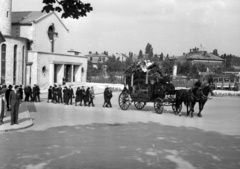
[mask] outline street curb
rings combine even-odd
[[[0,130],[0,134],[1,133],[12,131],[20,130],[28,128],[34,125],[32,118],[31,119],[29,111],[26,105],[24,103],[24,106],[26,106],[27,111],[24,112],[27,113],[28,118],[30,122],[29,121],[30,125],[29,123],[28,125],[17,128],[12,128],[8,129]]]

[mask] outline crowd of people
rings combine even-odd
[[[64,85],[63,89],[61,85],[58,86],[56,85],[53,86],[50,86],[48,90],[48,97],[47,102],[58,103],[62,103],[66,105],[71,105],[73,104],[73,100],[75,97],[75,106],[79,105],[82,106],[92,106],[94,107],[93,99],[95,98],[94,89],[93,87],[88,87],[85,91],[85,87],[83,86],[80,88],[79,86],[76,90],[75,95],[73,90],[70,85],[69,87],[65,86]]]
[[[73,104],[73,100],[75,97],[75,106],[86,106],[90,107],[90,106],[94,107],[95,106],[94,101],[95,96],[94,89],[93,87],[87,87],[86,91],[84,86],[80,87],[77,87],[75,94],[71,86],[67,87],[67,86],[62,87],[60,84],[59,86],[55,85],[53,86],[50,86],[48,90],[48,95],[47,102],[50,103],[48,102],[59,104],[71,105]],[[112,107],[111,102],[112,95],[112,91],[107,87],[104,91],[104,102],[103,107]]]
[[[19,107],[23,98],[23,90],[21,84],[20,86],[16,85],[13,88],[12,84],[7,87],[6,85],[2,85],[1,87],[0,85],[0,111],[0,125],[4,124],[3,120],[7,113],[7,111],[11,111],[11,125],[13,125],[18,124],[18,119]]]
[[[9,86],[4,85],[0,86],[0,123],[1,126],[4,122],[3,121],[4,117],[6,117],[7,111],[11,111],[11,125],[18,124],[18,115],[19,107],[22,101],[29,102],[40,102],[40,87],[35,84],[32,88],[31,85],[26,85],[23,89],[22,85],[7,85]],[[85,90],[85,86],[77,87],[75,93],[71,86],[65,86],[63,87],[60,85],[57,86],[56,84],[53,86],[49,86],[48,93],[47,102],[58,103],[60,104],[71,105],[73,104],[73,100],[75,97],[75,106],[89,106],[95,107],[94,101],[95,95],[93,87],[89,87]],[[112,108],[111,100],[112,96],[112,92],[110,88],[106,87],[104,91],[104,100],[103,107]],[[24,97],[25,94],[25,99]]]

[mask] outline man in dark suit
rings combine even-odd
[[[72,88],[71,87],[70,85],[69,87],[69,97],[70,105],[72,105],[72,99],[74,95],[74,92]]]
[[[80,106],[82,106],[82,101],[84,101],[84,98],[86,94],[84,87],[83,85],[81,90],[80,88]]]
[[[28,85],[29,92],[29,96],[30,100],[28,101],[33,101],[33,94],[31,85]]]
[[[16,85],[14,88],[14,90],[10,92],[9,98],[9,102],[11,106],[11,125],[16,124],[18,124],[18,119],[19,107],[21,103],[21,97],[19,91],[19,87]]]
[[[36,87],[36,102],[40,102],[40,88],[37,84]]]
[[[62,98],[62,88],[60,84],[57,91],[58,99],[58,103],[63,103]]]
[[[5,97],[7,102],[7,110],[10,111],[10,106],[9,103],[10,105],[9,100],[10,93],[12,90],[12,85],[9,85],[7,90],[6,91]]]
[[[19,91],[21,99],[22,101],[23,97],[23,92],[22,85],[19,86]]]
[[[30,91],[28,86],[26,85],[24,88],[25,97],[25,101],[29,101]]]
[[[33,96],[33,97],[32,101],[35,102],[36,102],[37,90],[36,84],[35,83],[32,90]]]

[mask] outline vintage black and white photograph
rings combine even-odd
[[[0,169],[192,169],[240,169],[240,163],[240,0],[235,0],[0,0]]]

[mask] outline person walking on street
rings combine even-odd
[[[23,99],[23,92],[22,85],[19,85],[19,94],[20,92],[21,102]]]
[[[3,104],[2,102],[3,106],[2,109],[3,107],[4,117],[5,117],[7,112],[6,105],[6,98],[5,94],[6,96],[7,86],[4,84],[2,87],[1,92],[2,97],[3,95]]]
[[[29,94],[30,96],[29,92],[30,94],[29,87],[27,85],[24,87],[24,91],[25,97],[24,101],[29,101]]]
[[[75,106],[77,106],[77,103],[81,101],[81,91],[80,87],[78,87],[75,94],[76,95],[75,100]]]
[[[4,124],[3,120],[4,116],[4,101],[3,100],[4,98],[2,94],[0,96],[0,125]]]
[[[82,88],[80,92],[80,106],[82,106],[82,101],[84,101],[84,98],[86,94],[84,87],[83,85]]]
[[[69,99],[68,94],[68,90],[66,86],[65,86],[63,90],[63,100],[65,105],[68,105],[68,101]]]
[[[53,103],[56,103],[57,101],[57,87],[55,83],[54,86],[52,90],[53,92]]]
[[[0,94],[1,107],[0,111],[1,109],[0,116],[0,125],[4,124],[3,119],[6,115],[6,107],[5,109],[6,104],[5,95],[7,89],[5,84],[4,86],[3,84]]]
[[[57,93],[58,97],[58,103],[63,103],[62,96],[62,89],[61,85],[59,85]]]
[[[113,95],[112,96],[112,92],[110,88],[108,88],[107,97],[107,105],[111,108],[112,108],[111,99]]]
[[[36,102],[36,98],[37,92],[36,84],[35,83],[32,90],[33,92],[33,100],[31,101]]]
[[[36,85],[36,102],[40,102],[40,89],[39,85]]]
[[[48,90],[48,98],[47,102],[49,102],[50,99],[52,103],[53,101],[53,95],[52,86],[50,86]]]
[[[90,92],[90,88],[88,87],[86,91],[86,94],[84,98],[84,106],[88,106],[89,102]]]
[[[90,100],[88,105],[90,108],[91,103],[94,108],[94,105],[93,100],[95,97],[94,91],[93,87],[91,87],[90,92]]]
[[[70,85],[69,87],[69,97],[70,105],[72,105],[72,100],[74,96],[74,92],[72,88],[71,87]]]
[[[30,99],[29,101],[33,101],[33,94],[31,85],[28,86],[29,90],[29,98],[30,96],[29,100]]]
[[[108,107],[107,99],[108,91],[108,87],[106,87],[104,91],[104,102],[103,107]]]
[[[18,89],[20,88],[16,85],[14,88],[14,90],[10,92],[9,99],[9,100],[11,107],[11,125],[18,124],[18,119],[19,107],[21,103],[21,97]]]
[[[7,111],[10,111],[10,106],[9,99],[10,93],[12,90],[12,85],[9,85],[7,90],[6,91],[6,95],[5,96],[7,103]]]

